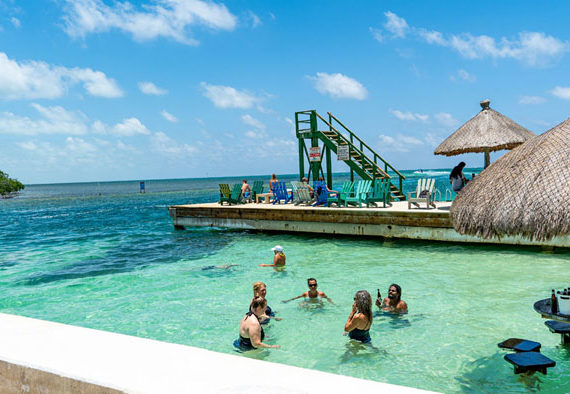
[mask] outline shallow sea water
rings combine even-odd
[[[535,301],[548,296],[552,288],[570,287],[570,252],[545,253],[535,248],[470,245],[253,232],[198,228],[175,231],[167,212],[168,205],[215,200],[218,182],[239,182],[230,178],[147,182],[147,194],[138,194],[138,182],[29,186],[20,198],[0,201],[0,312],[4,312],[210,349],[226,353],[412,387],[445,392],[570,392],[570,347],[561,347],[559,335],[551,334],[532,307]],[[354,346],[342,332],[356,290],[367,289],[374,297],[379,287],[384,297],[391,282],[399,283],[411,311],[405,316],[392,316],[376,311],[371,333],[373,346]],[[281,345],[281,349],[259,350],[238,354],[231,344],[238,335],[238,325],[252,296],[251,283],[261,280],[267,284],[269,304],[283,320],[271,322],[266,329],[268,343]],[[514,374],[497,343],[512,336],[542,342],[542,353],[558,362],[545,376],[540,374],[523,380]],[[300,306],[301,300],[284,304],[279,302],[307,291],[306,278],[317,277],[320,290],[326,292],[337,304],[308,308]],[[256,266],[260,263],[271,263],[274,244],[284,245],[288,265],[284,273]],[[201,268],[236,263],[228,270]],[[408,187],[413,184],[415,175],[409,174]]]

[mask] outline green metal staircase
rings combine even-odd
[[[390,183],[392,199],[403,201],[406,197],[403,192],[403,181],[405,177],[334,116],[328,111],[328,120],[325,119],[314,110],[295,112],[296,134],[299,141],[300,167],[301,173],[304,174],[304,162],[302,156],[303,151],[309,157],[304,141],[306,139],[311,139],[311,147],[317,147],[319,139],[323,144],[323,151],[321,155],[327,157],[327,173],[331,174],[330,151],[338,154],[338,146],[348,145],[349,159],[343,161],[350,167],[352,180],[354,172],[364,180],[373,180],[386,178],[391,179]],[[317,166],[310,168],[309,173],[313,170],[313,176],[316,180],[321,163],[319,162]],[[321,124],[325,125],[327,130],[318,130]],[[395,173],[398,179],[388,174],[389,171]],[[331,187],[332,179],[329,174],[328,183]]]

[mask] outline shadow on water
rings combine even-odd
[[[341,363],[345,363],[349,362],[354,363],[362,363],[367,364],[373,361],[379,361],[387,357],[389,355],[385,350],[376,348],[372,343],[362,343],[358,341],[354,340],[350,340],[345,344],[346,350],[342,356],[341,354],[340,361]]]
[[[479,358],[463,365],[463,369],[467,369],[469,371],[456,378],[461,388],[461,392],[471,393],[490,392],[510,392],[517,391],[538,392],[542,390],[542,386],[545,382],[544,374],[536,373],[531,375],[523,374],[515,375],[512,366],[504,360],[505,352],[500,351],[490,356]]]
[[[188,261],[201,259],[213,254],[230,244],[239,233],[224,230],[221,235],[219,231],[186,231],[184,232],[174,232],[171,237],[164,237],[157,239],[153,236],[143,237],[137,240],[129,239],[127,243],[119,245],[103,257],[89,258],[74,262],[64,267],[48,272],[39,272],[15,282],[19,285],[30,286],[64,280],[74,279],[129,272],[155,265],[176,263],[181,260]],[[232,268],[219,270],[203,270],[199,266],[195,269],[205,276],[227,275]]]
[[[426,314],[407,314],[409,313],[401,314],[384,311],[375,311],[373,314],[374,321],[378,327],[380,325],[385,328],[384,324],[387,323],[389,328],[394,329],[399,329],[411,327],[412,323],[420,321],[426,318]]]

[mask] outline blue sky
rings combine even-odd
[[[293,122],[295,111],[315,109],[324,115],[329,110],[399,169],[450,167],[462,159],[470,166],[482,166],[482,154],[447,158],[433,155],[434,147],[480,110],[479,101],[489,97],[492,107],[539,135],[568,117],[570,101],[570,35],[567,28],[570,3],[560,2],[501,1],[487,7],[482,2],[326,1],[240,1],[218,2],[187,0],[122,1],[83,0],[0,0],[0,169],[26,183],[43,183],[290,173],[298,171],[297,148]],[[344,164],[335,162],[336,171],[345,171]]]

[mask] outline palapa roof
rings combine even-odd
[[[482,110],[475,116],[458,129],[438,146],[435,150],[433,154],[449,156],[472,152],[477,152],[494,151],[514,148],[536,135],[509,118],[490,108],[490,100],[485,100],[480,103]]]
[[[451,219],[455,229],[460,233],[488,238],[509,235],[517,235],[541,241],[557,236],[570,234],[570,118],[544,133],[529,140],[522,145],[507,153],[467,184],[454,200],[450,210]]]

